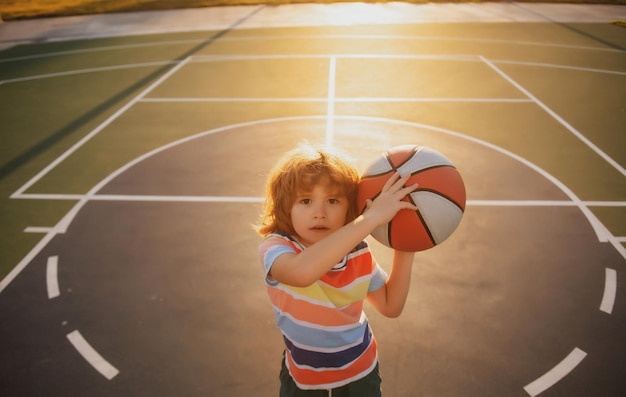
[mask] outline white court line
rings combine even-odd
[[[24,230],[25,233],[48,233],[54,230],[54,228],[52,227],[26,227]]]
[[[68,334],[67,333],[67,338],[88,363],[90,364],[105,377],[110,380],[119,374],[119,370],[114,367],[99,354],[83,337],[78,330],[75,330]]]
[[[418,55],[404,54],[295,54],[291,55],[287,54],[277,54],[275,55],[196,55],[192,57],[191,63],[212,62],[251,60],[302,59],[327,59],[333,57],[337,59],[381,59],[404,60],[445,60],[475,62],[481,62],[480,56],[471,54],[448,55],[442,54],[422,54]]]
[[[603,295],[600,307],[600,310],[606,313],[611,314],[613,309],[616,295],[617,283],[617,273],[615,269],[605,268],[605,286]]]
[[[20,194],[16,194],[10,198],[19,199],[25,199],[46,200],[79,200],[85,197],[85,195],[79,194],[56,194],[34,193],[24,193]]]
[[[475,42],[480,43],[514,45],[548,47],[607,52],[622,52],[619,50],[610,48],[572,45],[526,41],[516,41],[496,39],[488,39],[453,37],[425,36],[393,35],[372,35],[336,34],[334,35],[306,35],[274,36],[224,37],[219,40],[223,42],[249,41],[260,40],[266,41],[271,40],[300,40],[323,39],[351,39],[374,40],[405,40],[426,41]],[[180,40],[172,40],[110,46],[106,46],[76,50],[61,51],[24,56],[0,59],[0,63],[29,60],[50,57],[80,54],[137,48],[198,43],[206,40],[204,39],[184,39]]]
[[[47,261],[46,276],[48,296],[50,300],[59,296],[60,296],[60,289],[59,289],[57,273],[58,269],[58,256],[50,256]]]
[[[531,93],[487,59],[481,56],[481,59],[490,67],[503,78],[531,99],[541,108],[570,132],[611,165],[624,176],[626,176],[626,169],[608,155],[581,133],[577,130]]]
[[[562,65],[551,64],[531,62],[514,61],[500,60],[491,60],[493,63],[500,64],[518,65],[549,68],[560,69],[573,70],[578,71],[609,74],[622,75],[626,75],[626,72],[614,71],[602,69],[592,68],[578,67]]]
[[[206,39],[189,39],[185,40],[177,40],[157,42],[152,42],[136,44],[131,44],[112,46],[107,46],[92,48],[87,48],[79,50],[73,50],[53,52],[33,55],[16,57],[0,59],[0,63],[29,60],[50,57],[60,56],[81,54],[105,51],[120,50],[136,48],[142,48],[146,47],[167,45],[190,44],[206,41]]]
[[[387,97],[348,97],[338,98],[336,97],[332,100],[336,103],[384,103],[407,102],[435,102],[458,103],[535,103],[527,98],[439,98],[433,97],[429,98],[399,97],[395,98]],[[223,97],[199,97],[194,98],[144,98],[139,102],[172,103],[184,103],[205,102],[209,103],[216,102],[305,102],[327,102],[330,98],[323,98],[303,97],[299,98],[293,97],[289,98],[279,97],[270,97],[266,98],[256,97],[245,98],[239,97],[235,98]]]
[[[252,202],[261,202],[265,200],[263,196],[200,196],[178,195],[137,195],[115,194],[72,195],[58,194],[41,194],[25,193],[14,198],[19,199],[54,200],[81,200],[86,199],[96,201],[148,201],[171,202],[231,202],[235,203]],[[536,206],[559,207],[575,207],[581,204],[590,207],[626,207],[626,201],[586,201],[550,200],[466,200],[466,206],[504,206],[521,207]],[[30,232],[40,232],[53,229],[46,227],[28,227]]]
[[[224,42],[249,41],[257,40],[259,41],[278,40],[304,40],[327,39],[337,40],[346,39],[381,40],[429,41],[469,42],[477,43],[513,45],[547,47],[565,49],[583,50],[620,53],[623,51],[613,48],[572,45],[553,43],[526,41],[517,41],[497,39],[486,39],[459,37],[427,36],[396,35],[350,34],[337,34],[327,35],[323,34],[321,35],[292,35],[287,37],[283,36],[261,36],[227,37],[220,40]]]
[[[159,62],[154,62],[134,64],[129,64],[94,68],[80,69],[61,72],[37,75],[25,77],[9,79],[0,81],[2,83],[11,83],[35,80],[48,78],[77,75],[80,74],[101,72],[146,67],[161,66],[178,63],[181,61],[163,61]]]
[[[57,272],[59,260],[59,256],[48,256],[48,262],[46,266],[46,284],[48,288],[48,299],[53,299],[61,295],[59,288],[59,282],[57,276]]]
[[[20,82],[41,79],[89,73],[94,73],[143,67],[160,66],[179,63],[181,61],[160,61],[156,62],[118,65],[103,67],[75,70],[16,78],[4,80],[0,80],[0,84]],[[407,55],[370,54],[366,55],[336,55],[336,57],[343,58],[382,59],[393,57],[393,59],[432,59],[482,62],[475,56],[470,55],[456,56],[444,56],[440,55],[426,56]],[[554,64],[500,60],[490,60],[496,64],[508,64],[580,71],[597,73],[621,75],[626,75],[626,72],[601,69],[569,66]],[[200,62],[251,59],[275,59],[298,58],[327,58],[334,55],[327,55],[315,54],[317,55],[291,56],[278,55],[266,56],[261,55],[249,56],[214,56],[209,60],[204,59],[208,56],[196,56],[195,59],[201,58]],[[354,101],[349,98],[345,98],[344,101]],[[287,102],[291,98],[283,98]],[[156,101],[154,100],[148,100],[144,99],[144,101]],[[404,98],[398,98],[398,100],[404,100]]]
[[[231,98],[227,97],[198,97],[196,98],[145,98],[140,101],[143,102],[170,103],[175,103],[182,102],[180,103],[209,102],[327,102],[329,98],[295,97],[288,97],[290,98],[280,97],[269,98],[253,97],[248,98],[234,97]]]
[[[336,75],[336,57],[332,56],[329,61],[329,79],[328,84],[327,113],[326,136],[325,141],[326,145],[332,145],[334,140],[334,101],[335,97]]]
[[[535,397],[546,390],[551,387],[567,375],[586,357],[587,353],[586,353],[578,348],[575,348],[569,355],[553,368],[545,374],[536,380],[524,387],[524,389],[531,397]]]
[[[251,203],[264,202],[266,198],[260,197],[249,197],[241,196],[237,197],[233,196],[171,196],[149,195],[92,195],[89,200],[98,201],[131,201],[154,202],[192,202],[231,203]]]

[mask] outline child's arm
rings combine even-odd
[[[273,278],[282,283],[298,287],[305,287],[317,281],[342,259],[351,250],[378,226],[388,223],[400,209],[417,209],[411,202],[401,201],[405,196],[417,188],[416,184],[406,187],[402,186],[408,179],[409,175],[401,178],[397,172],[384,186],[380,195],[368,206],[368,210],[352,222],[344,226],[329,236],[317,242],[298,254],[290,253],[281,255],[274,261],[270,273]]]
[[[368,300],[376,310],[385,316],[394,318],[400,315],[404,307],[408,293],[410,284],[412,267],[414,256],[414,252],[404,252],[395,250],[394,253],[393,268],[384,286],[368,294]]]

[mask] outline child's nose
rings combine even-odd
[[[326,209],[324,205],[318,205],[315,207],[314,216],[317,219],[324,219],[326,216]]]

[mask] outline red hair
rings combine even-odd
[[[324,148],[316,148],[308,144],[304,144],[285,154],[278,162],[270,172],[266,186],[265,193],[266,200],[260,224],[256,229],[258,233],[264,236],[274,232],[281,232],[292,235],[296,235],[291,220],[291,209],[299,193],[312,191],[317,184],[328,183],[331,189],[336,189],[338,194],[347,198],[349,207],[346,217],[346,223],[350,222],[358,216],[358,211],[356,202],[357,190],[360,179],[359,173],[345,154],[340,153],[336,149]]]

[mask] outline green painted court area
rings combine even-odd
[[[468,209],[458,231],[442,246],[418,255],[407,313],[393,324],[368,311],[381,345],[381,367],[388,396],[408,396],[415,391],[441,396],[476,395],[586,395],[583,389],[615,396],[626,390],[623,378],[624,359],[626,219],[626,29],[610,24],[556,23],[427,23],[411,25],[371,25],[240,29],[103,38],[18,45],[0,52],[0,273],[3,307],[20,307],[42,327],[52,327],[61,339],[76,326],[120,372],[110,383],[87,366],[76,369],[70,352],[52,361],[81,374],[75,392],[98,390],[95,395],[154,395],[166,391],[183,395],[212,391],[221,396],[275,395],[281,347],[264,293],[256,249],[259,240],[250,227],[257,220],[266,174],[279,155],[302,141],[333,144],[348,150],[361,167],[387,148],[408,143],[434,147],[455,162],[467,186]],[[30,376],[41,378],[41,389],[63,395],[47,347],[24,354],[14,353],[0,368],[29,368],[29,360],[40,363],[32,376],[16,369],[7,390],[23,390]],[[50,314],[41,308],[48,304],[45,280],[47,255],[58,256],[61,293]],[[553,389],[547,380],[532,384],[564,358],[565,365],[583,359],[579,367]],[[617,271],[615,305],[605,306],[605,271]],[[242,301],[215,309],[211,303],[233,291]],[[377,260],[389,264],[389,251],[373,243]],[[21,339],[6,330],[2,343]],[[2,323],[12,322],[15,309],[8,309]],[[210,319],[227,317],[225,324],[215,325]],[[242,332],[254,328],[258,339]]]

